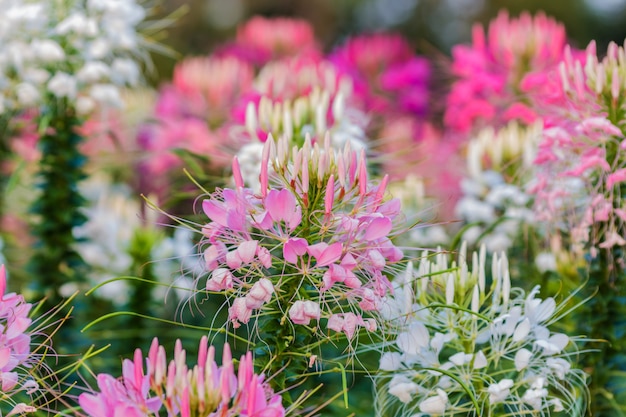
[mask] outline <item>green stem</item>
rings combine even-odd
[[[33,256],[30,261],[31,287],[34,293],[33,299],[46,298],[44,308],[50,309],[62,303],[61,289],[65,284],[76,284],[79,288],[86,275],[86,265],[74,248],[76,241],[72,232],[74,227],[82,225],[87,219],[81,210],[84,200],[78,190],[78,184],[85,176],[82,169],[87,159],[79,152],[79,145],[84,138],[76,132],[82,122],[76,115],[74,107],[68,100],[49,97],[47,106],[42,107],[38,122],[41,134],[38,144],[42,152],[37,179],[37,187],[39,191],[31,210],[35,217],[35,223],[32,229],[36,244]],[[63,345],[75,349],[85,342],[76,329],[80,327],[73,320],[69,320],[57,334],[57,338],[64,341]],[[75,317],[79,317],[89,312],[82,297],[76,297],[74,305]]]

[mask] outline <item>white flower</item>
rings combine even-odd
[[[79,115],[87,115],[91,113],[96,106],[95,102],[91,97],[81,96],[76,99],[76,109]]]
[[[402,352],[412,355],[416,355],[422,352],[421,350],[428,347],[430,339],[427,328],[420,322],[414,322],[409,327],[407,331],[402,333],[397,336],[396,343]]]
[[[50,77],[50,73],[43,69],[30,67],[32,68],[26,68],[22,73],[22,77],[24,81],[38,85],[44,84]]]
[[[24,82],[17,85],[16,88],[17,99],[21,106],[28,108],[38,104],[41,96],[37,88],[29,83]]]
[[[551,317],[556,308],[556,301],[552,298],[548,298],[543,301],[534,297],[539,291],[539,286],[535,286],[526,299],[524,311],[529,318],[532,324],[543,323]]]
[[[48,90],[58,98],[62,98],[66,97],[70,99],[74,99],[77,94],[77,81],[75,77],[69,74],[61,72],[57,72],[48,82]]]
[[[514,381],[510,379],[503,379],[495,384],[490,385],[487,390],[489,394],[489,400],[491,404],[495,404],[504,401],[509,396],[510,392],[510,388],[514,385]]]
[[[397,352],[385,352],[381,357],[379,367],[380,370],[387,371],[394,371],[400,369],[402,362],[402,355]]]
[[[564,380],[566,375],[571,369],[571,364],[566,360],[562,358],[548,358],[546,362],[547,366],[550,368],[559,379]]]
[[[140,77],[139,67],[135,61],[128,59],[117,58],[113,62],[111,67],[112,71],[111,78],[113,82],[119,85],[127,84],[133,86],[138,84]]]
[[[112,52],[112,48],[108,40],[101,38],[97,38],[87,46],[86,52],[86,56],[90,59],[95,60],[100,60],[105,58]]]
[[[261,159],[263,148],[263,144],[259,142],[253,142],[243,146],[239,151],[237,155],[239,162],[243,180],[246,186],[256,191],[260,191],[260,183],[259,179]]]
[[[446,392],[439,388],[435,391],[438,393],[434,396],[428,397],[419,404],[419,408],[421,412],[426,413],[433,415],[442,415],[445,413],[448,402],[448,397]]]
[[[532,356],[532,353],[527,349],[523,348],[519,350],[516,353],[514,361],[516,369],[518,372],[527,367],[529,363]]]
[[[560,353],[567,345],[569,342],[569,338],[566,334],[558,333],[551,336],[547,339],[536,340],[535,344],[543,349],[543,353],[547,355],[552,355]]]
[[[543,388],[529,388],[525,393],[522,398],[522,400],[538,411],[542,409],[543,398],[547,397],[548,393],[547,389]]]
[[[92,83],[100,81],[109,77],[111,73],[111,70],[108,65],[101,61],[88,61],[76,74],[77,79],[84,83]]]
[[[410,402],[414,394],[418,392],[419,386],[407,378],[403,376],[396,376],[390,381],[389,386],[389,394],[396,396],[401,402],[406,403]]]
[[[119,90],[115,85],[111,84],[97,84],[93,85],[90,91],[90,96],[96,101],[103,104],[115,107],[122,107],[123,103]]]
[[[61,47],[58,43],[52,40],[48,39],[34,39],[31,43],[32,52],[38,59],[45,63],[52,63],[62,61],[65,57],[65,53]]]
[[[74,34],[79,36],[94,37],[98,34],[98,27],[97,22],[92,18],[88,18],[83,12],[75,12],[71,14],[57,25],[55,31],[59,35]]]
[[[556,259],[554,254],[550,252],[544,252],[537,255],[535,259],[535,264],[539,272],[543,273],[549,271],[555,271],[557,267]]]

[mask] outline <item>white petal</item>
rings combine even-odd
[[[532,356],[532,354],[528,349],[522,348],[517,352],[515,356],[515,361],[514,359],[516,369],[518,372],[527,367]]]

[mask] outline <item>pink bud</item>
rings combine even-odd
[[[273,144],[274,140],[267,140],[264,145],[262,155],[261,168],[260,177],[261,195],[265,198],[269,184],[269,164],[270,144]]]
[[[321,314],[321,310],[319,304],[309,300],[303,301],[298,299],[292,306],[289,311],[289,316],[292,322],[296,324],[308,325],[311,319],[319,320]]]
[[[237,329],[240,325],[239,322],[244,323],[248,323],[251,317],[252,310],[247,307],[246,302],[246,298],[242,297],[239,297],[234,300],[232,305],[229,309],[229,318],[233,323],[233,327]]]
[[[234,181],[237,188],[243,188],[244,186],[244,182],[242,176],[239,162],[237,156],[233,156],[232,168]]]
[[[386,174],[380,184],[377,190],[374,200],[374,207],[378,207],[382,201],[389,181],[389,176],[390,175]]]
[[[273,285],[269,279],[265,278],[261,278],[260,280],[255,283],[249,292],[246,297],[246,306],[251,309],[260,308],[264,303],[269,301],[274,293],[274,289]]]
[[[1,300],[4,296],[6,291],[6,272],[5,265],[3,264],[1,265],[0,266],[0,298]]]
[[[368,183],[367,170],[365,156],[365,151],[362,149],[359,164],[359,178],[358,176],[359,184],[359,192],[361,196],[365,196],[367,192],[367,181]]]
[[[334,175],[330,175],[326,188],[325,195],[325,214],[329,216],[332,210],[332,209],[335,196],[334,191]]]

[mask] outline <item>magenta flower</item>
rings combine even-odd
[[[408,43],[404,38],[397,34],[376,33],[369,35],[361,35],[350,38],[345,44],[337,48],[331,55],[330,60],[341,70],[352,78],[356,95],[365,102],[366,109],[372,112],[380,112],[397,117],[399,113],[406,113],[415,116],[424,116],[428,110],[430,71],[430,66],[427,60],[414,55]]]
[[[555,69],[563,57],[566,40],[565,30],[562,25],[540,13],[533,17],[524,12],[519,18],[510,19],[507,12],[502,11],[490,24],[486,34],[480,25],[474,26],[472,46],[460,45],[453,48],[452,73],[458,77],[454,83],[448,96],[444,121],[449,128],[456,132],[467,133],[488,126],[500,127],[513,119],[528,125],[538,118],[537,111],[525,97],[519,93],[531,85],[541,84],[551,70]]]
[[[114,417],[121,416],[140,417],[162,415],[188,417],[198,415],[205,415],[231,417],[284,417],[285,412],[280,395],[275,395],[264,381],[264,377],[254,373],[252,357],[250,352],[240,358],[237,374],[228,343],[224,347],[222,365],[218,366],[214,359],[215,351],[214,346],[208,346],[208,338],[204,336],[200,340],[197,364],[190,369],[186,363],[186,353],[180,341],[177,341],[173,359],[167,364],[165,349],[154,338],[146,360],[148,369],[144,370],[142,350],[136,349],[133,361],[124,360],[122,377],[118,380],[107,374],[98,375],[98,392],[84,393],[79,396],[79,403],[89,417]]]

